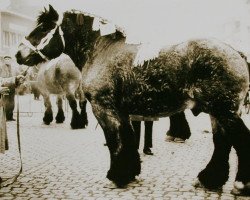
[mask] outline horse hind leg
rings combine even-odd
[[[81,88],[80,86],[78,90],[79,100],[79,106],[81,110],[80,117],[80,123],[79,128],[84,128],[88,125],[88,121],[86,109],[87,101],[85,97]]]
[[[170,119],[170,127],[167,133],[167,140],[173,140],[175,138],[179,138],[183,140],[184,141],[190,137],[191,135],[191,133],[189,125],[186,119],[185,114],[184,112],[179,112],[181,113],[177,113],[169,117]]]
[[[46,108],[43,119],[43,122],[47,125],[49,125],[53,120],[53,114],[52,107],[49,95],[47,94],[43,94],[45,108]]]
[[[80,115],[77,109],[77,102],[75,98],[74,94],[67,94],[66,97],[72,110],[72,117],[71,122],[70,124],[72,129],[77,129],[81,127],[80,116]]]
[[[206,168],[201,171],[198,176],[198,178],[195,183],[194,186],[199,187],[203,186],[209,189],[220,189],[225,183],[228,179],[229,171],[229,162],[228,162],[231,149],[232,145],[229,140],[228,135],[226,135],[224,129],[219,123],[217,119],[211,116],[210,116],[212,124],[214,151],[212,157]]]
[[[65,119],[65,117],[63,109],[63,103],[62,98],[61,96],[57,96],[57,102],[58,110],[55,120],[56,118],[56,123],[63,123]]]
[[[238,171],[236,175],[236,179],[232,193],[236,195],[250,195],[250,155],[249,157],[250,151],[250,132],[238,114],[230,113],[232,112],[228,112],[216,117],[217,120],[224,132],[224,139],[222,134],[220,134],[220,143],[218,139],[217,149],[219,151],[214,162],[216,166],[220,163],[225,165],[225,160],[228,160],[227,155],[226,148],[229,153],[229,146],[232,144],[236,151],[238,158]],[[214,168],[214,172],[212,176],[221,176],[217,172],[217,168]],[[199,175],[199,178],[202,182],[202,175]],[[208,182],[209,178],[207,177],[204,183]],[[228,169],[224,167],[224,171]],[[225,151],[225,153],[222,152]]]
[[[236,151],[238,158],[238,171],[236,177],[236,179],[232,193],[238,195],[250,195],[250,132],[249,130],[246,126],[243,121],[238,115],[234,114],[228,114],[227,117],[221,117],[218,122],[222,125],[232,144]]]

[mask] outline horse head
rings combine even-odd
[[[16,55],[17,62],[20,64],[23,64],[31,66],[57,57],[63,52],[65,44],[63,36],[63,33],[61,29],[61,19],[59,15],[55,9],[49,4],[49,10],[45,9],[37,18],[37,25],[33,31],[26,37],[24,39],[19,46]]]
[[[105,35],[111,35],[113,40],[125,37],[124,32],[121,28],[116,29],[116,27],[106,20],[94,15],[85,12],[74,10],[67,11],[61,15],[50,5],[49,10],[45,10],[38,16],[36,28],[27,36],[19,46],[16,56],[18,64],[32,65],[36,65],[47,60],[50,60],[57,57],[63,52],[69,55],[80,71],[91,55],[93,51],[96,42],[99,37]]]

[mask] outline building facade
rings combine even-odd
[[[3,10],[5,11],[0,11],[0,55],[8,55],[13,56],[17,50],[17,47],[20,42],[25,35],[31,31],[35,24],[35,20],[32,18],[28,16],[9,10]]]

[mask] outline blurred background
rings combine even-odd
[[[16,51],[16,47],[24,36],[31,31],[35,24],[36,17],[43,8],[49,4],[53,5],[60,12],[67,10],[75,9],[95,14],[109,20],[118,26],[123,27],[127,34],[129,43],[154,43],[171,45],[192,38],[203,38],[210,37],[217,38],[227,43],[231,44],[234,48],[243,52],[250,58],[250,0],[0,0],[0,55],[13,55]]]

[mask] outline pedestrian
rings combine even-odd
[[[137,149],[139,149],[140,144],[141,126],[141,121],[144,121],[145,129],[144,140],[144,144],[143,153],[147,155],[153,155],[153,153],[151,150],[152,146],[153,148],[152,141],[153,123],[153,121],[158,121],[158,118],[152,117],[145,117],[137,115],[130,115],[130,119],[135,133],[136,143]]]
[[[16,88],[14,83],[9,83],[8,85],[8,89],[9,91],[7,97],[6,95],[3,101],[5,106],[6,120],[9,121],[14,121],[13,114],[15,103],[15,88]],[[14,75],[14,69],[12,69],[13,61],[11,57],[9,56],[2,56],[0,62],[0,77],[5,78],[13,77]]]
[[[4,97],[4,96],[8,95],[9,91],[9,86],[15,85],[16,87],[20,85],[25,79],[23,75],[19,75],[15,77],[5,78],[1,78],[0,76],[0,153],[4,153],[8,148],[8,142],[6,128],[6,123],[5,106],[3,101]]]

